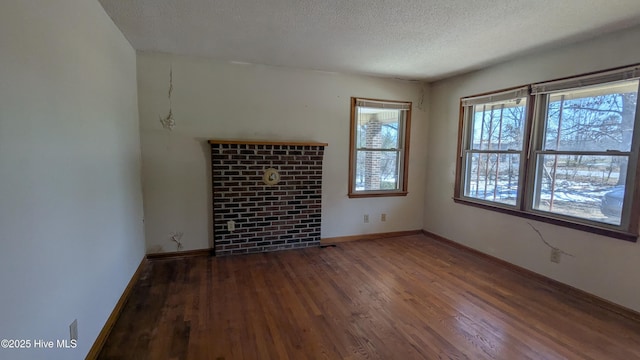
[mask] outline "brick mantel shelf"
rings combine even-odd
[[[298,146],[317,146],[326,147],[329,145],[326,143],[306,141],[274,141],[252,140],[228,140],[212,139],[208,141],[211,144],[224,144],[247,145],[275,145]]]
[[[322,170],[322,165],[325,143],[311,142],[240,140],[210,140],[212,155],[213,206],[214,234],[214,248],[216,256],[271,251],[316,246],[320,245]],[[264,177],[266,171],[278,173],[278,182],[274,184],[265,183]],[[233,221],[236,227],[231,231],[228,225],[228,221]]]

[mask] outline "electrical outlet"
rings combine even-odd
[[[556,248],[552,248],[551,251],[550,261],[554,263],[560,263],[561,258],[561,254],[562,254],[560,250]]]
[[[368,214],[364,214],[364,223],[369,223],[369,216]]]
[[[70,324],[69,329],[70,327],[70,340],[77,340],[78,338],[78,332],[77,323],[77,319],[76,319]]]
[[[388,216],[384,213],[382,213],[380,218],[381,222],[385,222],[386,220],[386,216]]]
[[[229,221],[227,221],[227,228],[229,232],[231,232],[235,231],[235,221],[231,220]]]

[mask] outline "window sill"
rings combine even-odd
[[[348,196],[350,198],[357,198],[378,197],[382,197],[401,196],[405,196],[409,193],[407,192],[398,191],[388,192],[376,192],[373,191],[369,192],[365,192],[349,193]]]
[[[455,203],[457,203],[494,211],[524,218],[552,224],[578,230],[605,236],[631,242],[637,242],[638,234],[629,233],[624,231],[569,221],[552,217],[545,216],[535,213],[495,206],[454,197],[453,199]]]

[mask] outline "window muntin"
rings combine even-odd
[[[408,156],[408,131],[410,120],[411,103],[352,98],[352,110],[350,174],[349,197],[368,196],[406,195],[407,172],[405,166]]]
[[[530,218],[635,241],[639,227],[640,201],[635,177],[640,143],[640,127],[634,125],[638,122],[637,102],[640,73],[640,64],[629,67],[530,85],[525,87],[461,99],[462,109],[459,156],[455,200]],[[513,101],[519,97],[529,101],[528,108],[525,104],[522,130],[512,131],[518,141],[507,140],[494,125],[486,123],[498,103]],[[507,156],[511,156],[511,170],[504,168]],[[522,95],[522,88],[527,89],[527,96]]]

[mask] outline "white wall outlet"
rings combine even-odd
[[[78,332],[77,323],[77,319],[76,319],[70,324],[69,329],[70,327],[70,340],[77,340],[78,338]]]
[[[560,250],[561,249],[553,248],[551,250],[550,261],[554,263],[560,263],[562,254]]]
[[[381,222],[385,222],[387,217],[387,214],[386,213],[382,213],[380,217]]]
[[[369,223],[369,216],[368,214],[364,214],[364,223]]]
[[[231,220],[229,221],[227,221],[227,228],[229,232],[231,232],[235,231],[235,221]]]

